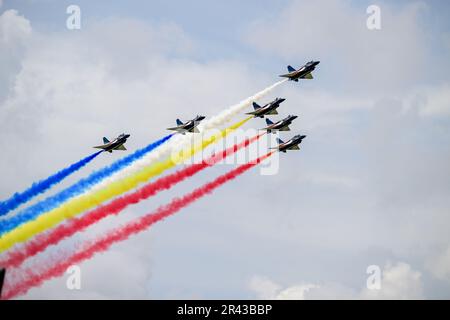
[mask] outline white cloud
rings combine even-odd
[[[420,114],[424,116],[450,116],[450,86],[449,82],[444,84],[438,85],[433,87],[429,87],[421,89],[417,89],[414,94],[410,94],[409,101],[410,106],[419,108]]]
[[[5,10],[0,17],[0,43],[2,48],[9,47],[15,47],[18,43],[22,43],[30,36],[32,29],[29,20],[18,14],[17,10]]]
[[[305,294],[310,290],[317,287],[316,285],[308,284],[292,286],[284,289],[279,285],[267,278],[258,276],[254,276],[250,281],[249,285],[251,290],[257,294],[259,299],[290,300],[305,300]]]
[[[394,265],[388,263],[382,271],[381,286],[379,290],[370,290],[365,288],[359,291],[336,283],[325,283],[321,284],[313,283],[307,283],[290,286],[284,288],[280,285],[267,278],[256,276],[252,278],[249,284],[249,288],[261,299],[305,300],[312,299],[410,299],[424,299],[421,277],[421,273],[412,269],[411,266],[405,263],[398,263]]]
[[[432,257],[426,263],[427,267],[431,272],[437,279],[444,280],[450,282],[450,245],[448,247]]]
[[[2,71],[0,75],[0,104],[7,95],[10,88],[13,84],[15,76],[20,69],[20,64],[24,49],[32,33],[32,29],[29,20],[19,15],[16,10],[7,10],[0,15],[0,68]]]
[[[423,289],[421,277],[421,273],[412,269],[411,266],[405,263],[398,263],[393,265],[387,264],[382,272],[381,289],[375,290],[364,289],[361,294],[361,298],[366,299],[423,299]]]

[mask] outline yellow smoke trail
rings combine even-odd
[[[1,236],[0,241],[0,252],[7,250],[17,243],[24,242],[35,235],[48,229],[56,225],[65,219],[74,217],[79,214],[128,191],[184,161],[190,158],[199,151],[201,151],[216,141],[225,137],[230,133],[238,128],[253,117],[249,117],[203,140],[189,148],[181,151],[174,157],[170,157],[164,161],[156,163],[120,180],[111,183],[104,188],[92,193],[86,194],[70,200],[61,206],[46,213],[34,220],[26,223],[7,233]]]

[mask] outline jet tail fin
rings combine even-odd
[[[261,108],[262,107],[255,102],[253,102],[253,106],[254,110],[256,110]]]
[[[287,68],[289,72],[297,71],[294,69],[296,68],[294,68],[290,65],[288,65]]]
[[[277,143],[279,144],[283,144],[285,142],[280,139],[281,138],[276,138]]]
[[[110,142],[106,137],[103,137],[103,141],[105,145],[106,144]]]
[[[4,282],[5,275],[6,271],[6,269],[2,268],[0,270],[0,300],[2,295],[2,290]]]
[[[270,119],[266,118],[266,121],[267,125],[272,125],[273,123]]]
[[[176,119],[176,123],[178,127],[179,126],[183,124],[183,123],[180,119]]]

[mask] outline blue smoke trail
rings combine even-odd
[[[23,210],[10,218],[4,220],[0,220],[0,235],[12,230],[20,225],[37,217],[43,213],[53,209],[57,207],[69,199],[80,194],[92,186],[125,167],[142,157],[146,154],[169,140],[174,134],[170,134],[157,141],[150,144],[119,160],[108,166],[93,172],[87,177],[80,180],[76,183],[60,192],[41,201],[28,208]]]
[[[27,202],[39,194],[43,193],[49,189],[54,185],[60,182],[68,176],[73,173],[82,168],[99,155],[103,151],[99,151],[61,170],[55,174],[47,178],[37,182],[33,183],[29,188],[22,192],[16,193],[8,199],[0,202],[0,217],[15,209],[21,205]]]

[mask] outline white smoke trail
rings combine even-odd
[[[192,143],[192,138],[188,135],[183,135],[177,134],[166,143],[135,162],[129,166],[124,168],[120,171],[105,179],[91,188],[88,192],[100,189],[114,181],[116,181],[126,176],[139,171],[151,164],[157,161],[161,161],[171,155],[175,151],[189,147]],[[198,127],[200,132],[205,133],[211,129],[215,129],[228,122],[236,115],[249,106],[252,102],[260,99],[289,79],[283,79],[234,105],[229,107],[217,115],[209,119],[203,121]]]

